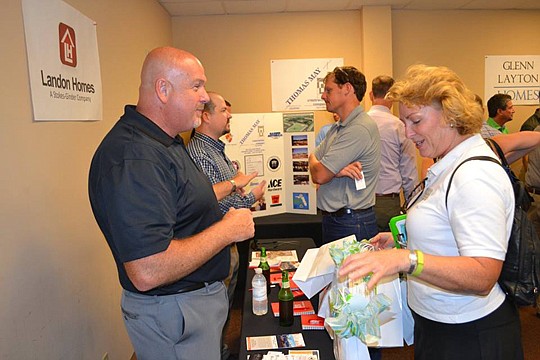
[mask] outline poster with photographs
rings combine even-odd
[[[227,155],[239,170],[245,173],[258,172],[256,177],[245,191],[265,180],[267,184],[264,197],[251,208],[254,217],[283,213],[288,212],[293,213],[316,214],[316,188],[310,178],[308,163],[309,153],[313,151],[315,146],[314,125],[314,115],[311,111],[306,113],[266,113],[234,114],[230,122],[231,132],[221,138],[226,144],[225,151]]]

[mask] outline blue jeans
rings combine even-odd
[[[374,209],[372,208],[371,210],[360,213],[347,214],[340,216],[324,215],[322,219],[323,243],[325,244],[344,237],[354,234],[357,240],[369,239],[379,233]]]

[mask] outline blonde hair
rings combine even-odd
[[[397,101],[408,107],[430,105],[442,110],[444,121],[456,128],[460,135],[474,134],[480,131],[483,121],[483,112],[480,106],[475,100],[475,94],[469,90],[456,73],[446,67],[441,67],[422,65],[413,65],[407,69],[405,77],[394,84],[388,91],[387,98],[393,101]]]

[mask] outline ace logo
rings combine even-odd
[[[282,186],[282,179],[271,179],[269,182],[268,187],[272,189],[273,188],[281,188]]]
[[[72,67],[77,67],[77,48],[76,43],[75,32],[73,28],[63,23],[59,23],[59,43],[60,59],[63,64]]]

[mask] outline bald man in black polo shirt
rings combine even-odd
[[[199,126],[203,104],[209,100],[204,86],[206,81],[203,67],[197,58],[188,52],[173,48],[157,48],[149,53],[143,65],[137,106],[126,106],[124,114],[102,141],[93,158],[89,178],[89,194],[94,215],[110,247],[117,265],[120,282],[123,288],[122,309],[125,324],[138,359],[220,359],[220,340],[228,309],[226,289],[222,281],[228,274],[230,257],[228,245],[254,236],[253,217],[248,209],[232,209],[222,217],[217,201],[234,191],[238,191],[249,182],[250,177],[244,175],[212,186],[205,174],[195,165],[187,153],[179,133]]]

